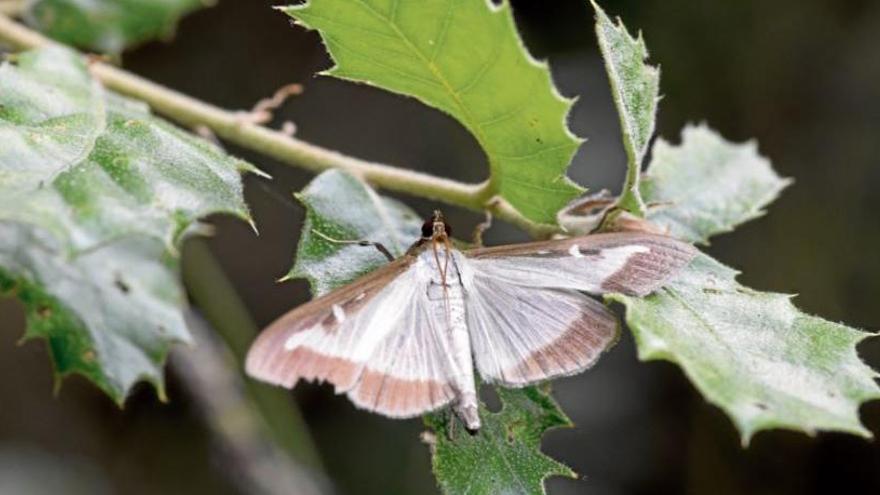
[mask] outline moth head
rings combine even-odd
[[[441,210],[435,210],[431,216],[427,218],[422,227],[422,239],[437,239],[451,236],[451,227],[447,224]]]

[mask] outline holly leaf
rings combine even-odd
[[[859,360],[855,347],[868,334],[800,312],[791,302],[791,296],[750,290],[735,281],[737,272],[702,254],[661,290],[645,299],[612,294],[609,299],[625,304],[627,322],[636,337],[640,360],[662,359],[677,363],[706,398],[729,414],[747,444],[754,433],[763,429],[785,428],[813,433],[818,430],[839,430],[867,436],[871,435],[859,422],[858,407],[865,401],[880,397],[880,392],[873,378],[878,375]],[[674,236],[693,242],[706,242],[711,235],[732,230],[736,226],[762,214],[762,210],[791,182],[776,175],[768,161],[757,153],[755,143],[731,144],[705,126],[685,127],[681,145],[676,147],[658,139],[641,187],[643,196],[649,203],[648,219]]]
[[[657,140],[641,186],[642,195],[651,205],[647,218],[673,236],[692,242],[708,243],[709,236],[731,231],[738,225],[763,215],[763,208],[775,199],[792,181],[776,174],[768,160],[758,154],[755,142],[736,144],[727,141],[705,125],[685,127],[682,133],[682,144],[676,147],[661,139]]]
[[[171,37],[180,18],[193,11],[212,5],[214,0],[35,0],[28,3],[29,7],[24,16],[27,22],[58,41],[103,53],[118,54],[128,47],[158,38],[164,39]]]
[[[581,141],[567,129],[566,117],[573,100],[562,98],[553,85],[547,65],[534,60],[525,49],[516,31],[509,4],[504,0],[497,5],[487,1],[422,0],[417,2],[368,0],[312,0],[281,9],[305,27],[318,30],[336,65],[324,74],[371,85],[415,98],[452,116],[472,133],[487,155],[490,169],[489,188],[534,222],[555,223],[555,213],[583,190],[566,177],[565,172]]]
[[[421,220],[418,215],[404,204],[394,199],[380,196],[368,186],[347,172],[335,169],[324,172],[313,180],[296,198],[306,207],[306,219],[298,244],[295,264],[285,279],[294,278],[304,278],[308,280],[315,296],[321,295],[350,282],[388,262],[387,258],[374,247],[334,241],[367,241],[382,243],[394,257],[400,257],[421,235]]]
[[[540,445],[543,434],[549,429],[573,426],[549,394],[534,386],[521,389],[496,389],[502,404],[500,412],[489,412],[484,403],[481,409],[482,428],[476,436],[468,435],[451,413],[437,413],[425,416],[426,425],[434,431],[425,437],[431,448],[434,473],[444,493],[449,494],[489,495],[502,494],[545,494],[543,483],[548,476],[577,477],[573,470],[540,452]]]
[[[763,429],[785,428],[814,434],[817,430],[837,430],[870,437],[870,432],[861,425],[858,414],[860,403],[880,397],[880,390],[874,380],[879,375],[859,360],[855,346],[870,334],[800,312],[791,302],[791,296],[755,291],[736,283],[736,272],[705,255],[701,255],[661,290],[646,298],[612,295],[608,298],[626,306],[626,320],[636,339],[640,360],[667,360],[678,364],[707,400],[723,409],[732,419],[741,433],[743,444],[747,444],[754,433]]]
[[[29,225],[0,221],[0,295],[17,297],[24,305],[26,313],[26,330],[23,340],[41,338],[46,340],[56,374],[56,388],[62,377],[75,373],[86,376],[122,406],[129,389],[140,380],[150,382],[164,401],[163,367],[170,346],[177,342],[189,343],[190,339],[182,314],[185,298],[177,277],[178,260],[168,254],[161,242],[147,239],[124,239],[71,258],[66,255],[56,239],[44,230]]]
[[[223,211],[250,220],[243,198],[239,172],[253,167],[149,114],[146,106],[107,91],[90,76],[85,61],[71,51],[55,47],[20,54],[0,67],[0,223],[0,278],[4,289],[24,302],[28,316],[26,338],[45,337],[59,376],[74,373],[86,375],[120,404],[136,381],[145,380],[156,384],[161,394],[162,368],[169,345],[188,339],[182,316],[183,298],[177,275],[177,247],[185,233],[195,230],[199,217]]]
[[[657,107],[659,100],[659,69],[645,63],[649,55],[642,37],[632,38],[619,18],[617,24],[613,23],[595,1],[591,0],[596,13],[596,34],[608,75],[613,98],[619,114],[624,147],[628,159],[626,180],[618,202],[619,206],[639,216],[644,216],[645,205],[640,195],[639,180],[642,162],[654,131]]]
[[[250,221],[242,193],[239,171],[254,170],[249,164],[230,157],[214,146],[150,115],[146,106],[106,91],[89,75],[84,61],[72,52],[56,47],[17,55],[14,62],[0,65],[0,142],[5,143],[0,152],[0,221],[15,221],[37,225],[52,232],[69,251],[82,251],[113,240],[138,234],[159,239],[171,249],[196,219],[211,213],[228,213]]]

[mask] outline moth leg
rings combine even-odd
[[[342,240],[333,238],[313,228],[312,232],[322,238],[330,242],[340,244],[352,244],[360,246],[371,246],[377,249],[381,253],[390,261],[394,261],[395,259],[391,252],[382,244],[383,243],[365,240]]]
[[[493,218],[492,214],[489,210],[485,210],[485,217],[484,221],[476,225],[472,236],[473,244],[477,247],[483,247],[483,233],[491,227]]]
[[[454,441],[455,437],[456,425],[459,420],[457,416],[450,407],[446,409],[444,413],[447,417],[446,424],[446,433],[448,441]]]

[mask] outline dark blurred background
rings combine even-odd
[[[865,0],[690,1],[680,0],[605,0],[605,11],[622,17],[629,29],[643,31],[654,62],[662,67],[659,136],[676,143],[685,123],[704,121],[736,142],[754,138],[781,174],[797,179],[765,217],[715,239],[708,252],[743,272],[740,281],[757,289],[801,294],[795,301],[806,312],[872,331],[880,330],[880,193],[880,2]],[[880,443],[837,433],[759,432],[748,449],[741,448],[737,432],[723,412],[707,404],[673,364],[637,362],[633,341],[626,333],[618,346],[588,373],[556,382],[555,395],[577,427],[548,433],[543,450],[584,474],[585,480],[550,480],[551,494],[775,494],[880,493]],[[297,137],[356,156],[470,181],[486,177],[485,160],[473,139],[453,120],[406,98],[312,74],[330,65],[317,35],[294,27],[265,0],[221,0],[217,6],[186,17],[170,43],[150,43],[124,55],[124,66],[139,74],[224,107],[243,110],[288,82],[302,82],[306,92],[288,103],[276,117],[297,123]],[[161,405],[148,387],[139,387],[123,411],[82,378],[70,378],[54,398],[50,364],[41,343],[14,346],[23,330],[23,316],[6,300],[0,334],[0,492],[29,494],[38,484],[47,493],[239,493],[228,479],[229,466],[179,378],[170,372],[170,403]],[[619,189],[625,164],[616,116],[594,38],[591,12],[584,0],[513,1],[518,24],[532,53],[548,60],[562,93],[581,96],[570,118],[574,132],[589,139],[575,158],[569,175],[592,189]],[[339,494],[435,494],[426,447],[419,442],[420,420],[395,421],[358,411],[326,386],[304,385],[291,394],[305,418],[325,472]],[[275,283],[290,267],[304,212],[289,195],[309,182],[310,175],[244,150],[228,148],[274,176],[274,182],[248,177],[246,195],[261,233],[258,238],[246,224],[222,217],[211,219],[218,229],[208,244],[260,326],[309,298],[305,282]],[[862,407],[862,419],[875,435],[880,434],[880,401]],[[488,243],[523,240],[522,234],[501,225],[488,234]],[[858,347],[863,359],[880,368],[880,343],[868,341]],[[479,215],[445,208],[454,224],[469,230]],[[437,206],[423,200],[401,197],[422,214]]]

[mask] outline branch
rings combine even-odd
[[[171,364],[204,416],[227,461],[228,468],[226,474],[242,493],[255,493],[263,495],[319,495],[330,492],[327,481],[311,469],[295,461],[277,446],[268,435],[258,410],[250,400],[243,382],[237,371],[236,361],[212,330],[207,322],[194,313],[187,318],[189,328],[198,345],[184,351],[177,349],[171,353]]]
[[[222,339],[217,345],[225,344],[224,352],[231,353],[237,363],[244,362],[247,349],[259,331],[248,310],[203,238],[194,237],[187,240],[183,250],[182,277],[193,304],[197,307],[200,313]],[[320,461],[316,448],[300,413],[288,393],[278,388],[267,387],[252,380],[246,380],[242,386],[262,415],[277,444],[296,462],[310,468],[320,469]]]
[[[24,0],[0,0],[0,15],[12,17],[16,17],[21,15],[25,11],[27,7],[27,2]]]
[[[555,226],[537,224],[520,215],[506,202],[494,196],[494,191],[488,181],[478,184],[469,184],[378,163],[358,159],[293,138],[284,133],[248,121],[236,112],[232,112],[180,93],[108,64],[96,62],[91,65],[91,73],[108,88],[147,103],[157,112],[189,128],[206,127],[227,141],[274,158],[286,164],[317,172],[333,168],[343,169],[379,187],[442,202],[451,205],[477,211],[490,210],[496,218],[514,224],[536,237],[544,237],[558,230]],[[0,39],[21,49],[33,49],[57,43],[0,14]]]

